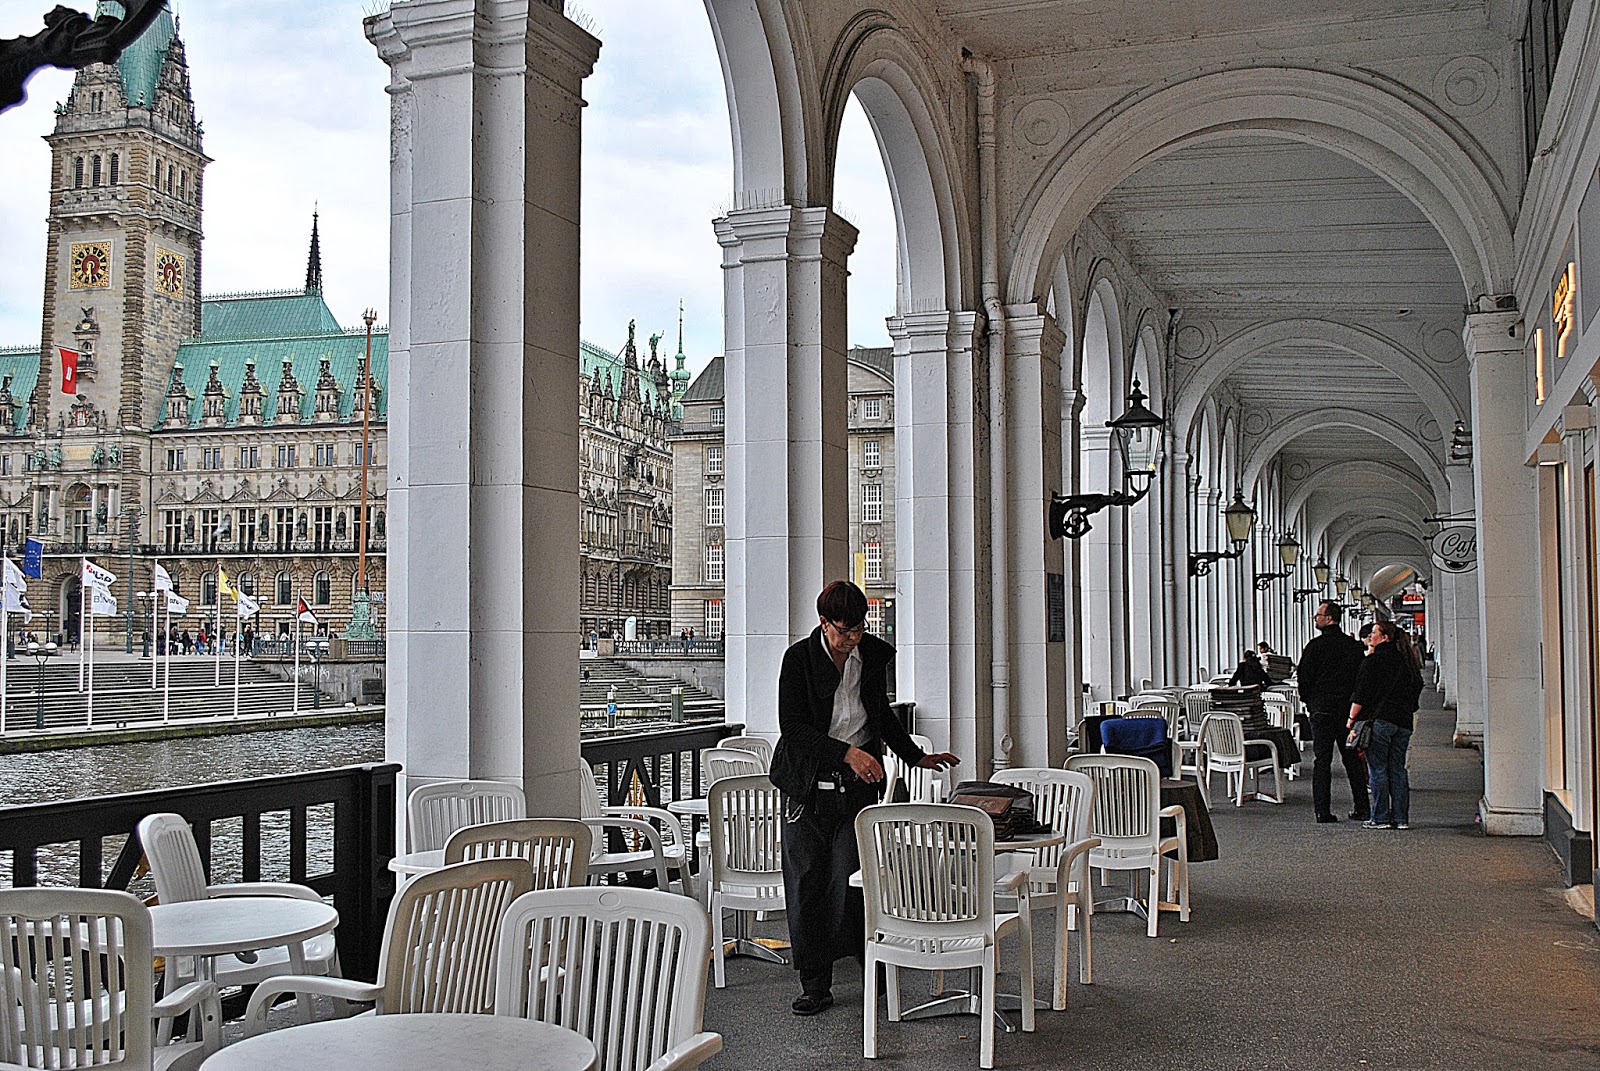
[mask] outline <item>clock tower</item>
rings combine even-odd
[[[200,265],[202,174],[209,161],[201,147],[202,129],[196,120],[183,46],[170,10],[165,12],[112,64],[95,64],[78,72],[68,99],[58,105],[55,129],[46,139],[53,153],[44,295],[42,364],[32,400],[34,432],[94,427],[98,433],[144,430],[155,426],[180,339],[200,334]],[[79,352],[76,396],[62,393],[60,348]]]

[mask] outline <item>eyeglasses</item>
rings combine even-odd
[[[853,637],[858,638],[864,635],[867,630],[867,626],[864,622],[853,627],[846,627],[830,620],[829,624],[838,634],[844,637]]]

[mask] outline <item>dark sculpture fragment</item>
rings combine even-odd
[[[165,5],[165,0],[121,0],[125,14],[120,19],[109,14],[94,18],[64,6],[58,6],[44,16],[45,30],[29,37],[0,39],[0,113],[25,100],[25,82],[37,70],[46,66],[77,70],[94,63],[111,63],[152,24]]]

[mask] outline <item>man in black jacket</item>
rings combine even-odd
[[[1337,746],[1350,786],[1354,806],[1348,817],[1366,822],[1370,811],[1367,772],[1361,754],[1345,745],[1345,719],[1364,654],[1361,643],[1340,630],[1341,604],[1325,600],[1317,605],[1314,621],[1320,633],[1305,646],[1298,665],[1298,686],[1301,699],[1308,709],[1313,732],[1314,759],[1312,781],[1314,809],[1317,823],[1330,823],[1338,821],[1331,808],[1331,765],[1333,750]]]
[[[864,922],[861,892],[849,886],[849,878],[860,867],[853,820],[862,808],[877,802],[884,774],[881,760],[886,743],[906,764],[939,770],[959,762],[951,753],[926,755],[909,736],[888,705],[887,684],[894,648],[866,631],[867,597],[846,580],[828,584],[817,599],[819,626],[807,638],[792,645],[783,657],[778,688],[779,741],[771,763],[770,780],[785,794],[785,822],[782,844],[786,905],[794,967],[799,971],[803,994],[791,1004],[795,1015],[814,1015],[832,1005],[832,966],[836,959],[862,955]]]

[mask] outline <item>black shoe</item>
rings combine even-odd
[[[1320,824],[1335,823],[1339,821],[1337,817],[1331,814],[1323,814],[1315,816],[1315,821]]]
[[[1365,822],[1370,820],[1370,815],[1368,812],[1352,810],[1348,814],[1348,818],[1354,821]]]
[[[824,991],[817,993],[804,993],[793,1001],[791,1007],[794,1014],[798,1016],[812,1016],[818,1014],[834,1004],[834,999],[831,992]]]

